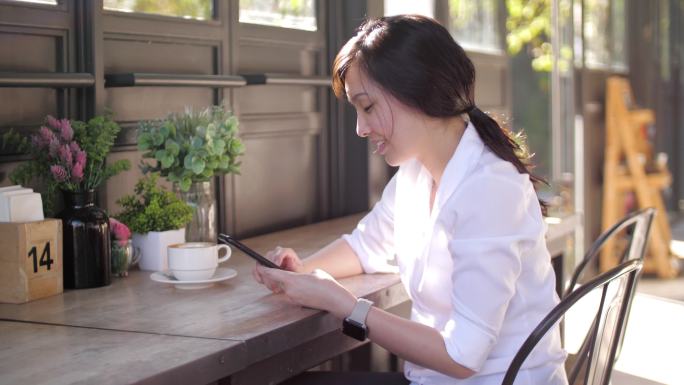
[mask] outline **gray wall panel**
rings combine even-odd
[[[58,54],[61,50],[61,37],[33,34],[15,33],[7,32],[0,30],[0,71],[16,72],[57,72],[59,66],[57,62]]]
[[[317,135],[321,133],[321,127],[320,123],[321,115],[317,113],[312,113],[302,114],[299,113],[295,114],[265,114],[255,115],[241,114],[240,127],[241,137],[246,138],[255,139],[261,136],[286,135]]]
[[[309,75],[315,74],[315,67],[317,51],[308,50],[303,47],[294,45],[285,45],[275,42],[268,44],[248,41],[240,43],[240,53],[241,53],[238,71],[242,73],[257,73],[270,72],[304,74]]]
[[[63,72],[65,65],[66,49],[64,37],[66,31],[58,29],[51,29],[24,27],[0,27],[0,71],[13,72]],[[25,127],[37,127],[42,123],[46,115],[60,115],[58,90],[49,88],[0,88],[0,128]],[[11,149],[6,151],[12,153]]]
[[[512,105],[509,94],[509,60],[507,56],[502,54],[498,55],[475,52],[466,52],[476,68],[475,94],[476,104],[484,109],[501,113],[511,114],[512,109]]]
[[[234,106],[241,120],[241,132],[246,146],[241,175],[233,178],[232,195],[235,209],[233,213],[225,212],[226,217],[234,217],[236,234],[243,236],[310,222],[325,216],[321,202],[327,199],[321,195],[326,193],[324,180],[329,176],[319,168],[326,166],[328,154],[323,117],[325,103],[319,87],[309,86],[263,85],[253,85],[234,89]],[[324,29],[313,32],[238,23],[234,44],[237,49],[234,61],[236,74],[262,73],[321,76],[327,68],[321,67],[325,46]],[[319,19],[319,26],[324,26],[323,22]]]
[[[293,135],[291,136],[276,136],[253,139],[248,137],[244,138],[247,154],[243,159],[241,175],[235,178],[236,217],[237,217],[236,231],[243,235],[257,233],[280,227],[310,222],[317,207],[316,186],[317,171],[316,164],[316,137]]]
[[[4,88],[0,88],[0,101],[5,101],[0,103],[0,127],[10,128],[16,126],[36,126],[42,123],[45,116],[49,114],[54,116],[58,116],[57,91],[53,89]]]
[[[214,92],[210,88],[150,87],[136,87],[134,88],[108,88],[106,92],[105,105],[114,111],[117,121],[131,121],[157,119],[161,118],[172,112],[181,112],[187,107],[205,107],[213,104]]]
[[[306,113],[316,111],[317,98],[318,94],[316,87],[289,86],[277,85],[262,85],[245,87],[235,90],[235,101],[237,110],[242,114],[262,114],[285,113]]]
[[[8,175],[21,163],[17,162],[0,162],[0,187],[8,186],[12,184],[9,179]]]
[[[151,39],[144,36],[140,36],[133,39],[126,40],[111,38],[105,38],[104,46],[105,64],[105,73],[138,72],[192,74],[215,74],[215,47],[211,45],[206,45],[199,42],[192,44],[181,42],[165,42]]]
[[[482,65],[476,66],[478,73],[475,85],[476,104],[483,108],[510,111],[510,105],[507,105],[506,94],[505,90],[506,82],[507,70],[498,66],[486,65]]]

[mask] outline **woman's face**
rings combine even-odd
[[[345,79],[345,89],[347,98],[357,111],[357,135],[369,138],[375,147],[375,153],[384,155],[386,162],[392,166],[397,166],[412,158],[417,157],[421,141],[421,133],[420,114],[400,102],[374,82],[353,63],[348,70]]]

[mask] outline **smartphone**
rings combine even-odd
[[[253,250],[234,238],[229,235],[223,234],[219,234],[218,238],[219,242],[224,244],[228,244],[235,247],[249,256],[255,260],[262,265],[270,268],[283,269],[274,263]]]

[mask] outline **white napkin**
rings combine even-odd
[[[40,194],[35,192],[31,189],[15,185],[16,186],[0,187],[0,222],[25,222],[43,220],[44,216],[42,209],[42,200]]]

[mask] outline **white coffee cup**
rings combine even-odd
[[[187,243],[181,243],[168,246],[168,256],[169,270],[174,277],[180,281],[199,281],[208,279],[213,276],[218,265],[218,263],[227,261],[231,256],[231,250],[229,246],[225,245],[218,245],[207,242],[189,242]],[[225,249],[225,255],[219,258],[219,254],[221,249]]]

